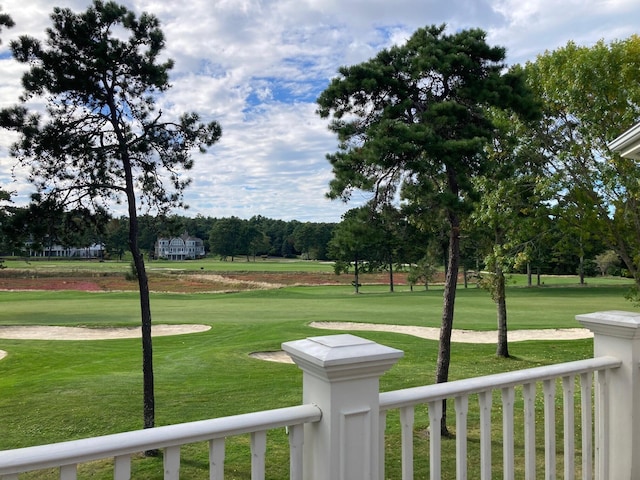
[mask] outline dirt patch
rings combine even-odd
[[[233,292],[262,289],[275,289],[287,286],[306,285],[312,286],[325,285],[351,285],[354,276],[349,274],[338,275],[326,272],[189,272],[149,271],[149,287],[152,292],[195,293]],[[72,290],[94,292],[125,291],[138,291],[137,281],[127,281],[122,274],[105,273],[69,272],[65,274],[58,274],[54,272],[35,272],[27,270],[5,269],[0,271],[0,290],[18,291],[27,290]],[[388,274],[378,273],[374,274],[362,274],[359,281],[364,285],[376,285],[387,284],[389,280]],[[406,285],[406,272],[396,272],[394,276],[395,285]]]
[[[75,278],[62,276],[24,277],[8,276],[0,276],[0,290],[13,291],[51,291],[70,290],[92,292],[138,291],[138,285],[136,281],[128,281],[121,275],[106,275],[93,278],[89,276]],[[164,274],[149,274],[149,287],[152,292],[191,293],[220,293],[250,290],[265,288],[265,286],[250,280],[238,280],[218,275]],[[268,288],[280,288],[282,285],[269,285]]]
[[[0,339],[37,340],[99,340],[133,338],[141,338],[141,327],[123,328],[95,328],[52,326],[0,326]],[[186,325],[153,325],[152,330],[152,336],[163,336],[178,335],[202,332],[209,330],[211,326],[207,325],[190,324]]]

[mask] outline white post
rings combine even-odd
[[[599,437],[609,444],[604,446],[610,455],[603,466],[605,479],[627,480],[640,479],[640,313],[620,311],[606,311],[576,316],[579,322],[594,333],[594,357],[611,356],[618,358],[622,363],[619,368],[607,372],[607,389],[605,401],[608,405],[603,410],[604,417],[600,423],[605,430]]]
[[[322,418],[320,422],[305,425],[304,440],[304,480],[378,480],[379,473],[379,377],[392,367],[404,352],[349,334],[314,337],[302,340],[283,343],[282,347],[303,371],[303,403],[315,403],[322,411]]]

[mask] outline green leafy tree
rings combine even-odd
[[[426,255],[418,261],[417,264],[411,266],[407,279],[412,289],[415,284],[423,283],[427,291],[428,287],[437,273],[438,269],[438,264],[432,255]]]
[[[307,260],[312,259],[311,249],[316,245],[316,240],[317,230],[315,224],[308,222],[303,223],[299,223],[293,232],[294,246],[296,250],[302,252],[303,258]]]
[[[267,255],[271,247],[269,237],[261,230],[256,225],[246,224],[245,227],[248,234],[248,251],[255,261],[257,255]]]
[[[128,247],[128,241],[129,223],[128,218],[123,216],[124,217],[110,219],[105,227],[105,248],[112,259],[117,258],[118,260],[122,260],[124,254]]]
[[[169,118],[155,106],[158,99],[169,87],[169,72],[173,65],[171,60],[161,61],[165,40],[157,17],[144,13],[139,16],[118,3],[96,0],[85,12],[77,13],[65,8],[55,8],[51,16],[52,22],[44,42],[25,36],[10,44],[14,58],[28,67],[22,81],[25,91],[21,105],[3,111],[0,117],[2,125],[19,132],[20,138],[11,151],[22,165],[30,169],[30,176],[38,191],[64,205],[83,205],[94,210],[100,205],[109,208],[115,201],[127,205],[129,220],[129,244],[139,284],[142,332],[144,392],[143,415],[145,428],[155,426],[155,410],[151,330],[152,322],[147,275],[138,237],[138,208],[157,209],[161,214],[182,203],[182,193],[190,181],[181,173],[193,167],[192,150],[214,144],[222,133],[216,121],[204,125],[194,112],[175,119]],[[31,98],[42,98],[47,108],[46,116],[28,111]]]
[[[240,238],[242,234],[243,223],[242,220],[236,217],[230,217],[217,220],[210,231],[209,240],[211,251],[219,255],[221,259],[226,260],[229,256],[233,262],[235,256],[240,255]]]
[[[604,275],[610,274],[611,270],[619,266],[620,261],[618,256],[615,251],[609,250],[595,256],[595,261],[597,266],[600,272],[601,276],[606,276]]]
[[[640,176],[640,164],[635,160],[622,158],[609,150],[608,143],[640,120],[640,36],[634,35],[628,38],[607,43],[602,40],[591,46],[580,46],[572,42],[561,48],[546,53],[526,65],[527,77],[532,87],[543,100],[546,128],[540,132],[547,154],[553,162],[553,169],[558,195],[556,202],[565,212],[580,213],[581,225],[572,225],[575,233],[585,232],[604,241],[607,247],[616,251],[635,280],[636,288],[640,288],[640,245],[637,240],[640,233],[640,184],[636,181]]]
[[[505,49],[486,44],[484,31],[476,29],[447,34],[443,25],[418,29],[405,44],[386,49],[370,60],[354,66],[340,68],[339,74],[318,98],[319,114],[324,118],[333,117],[329,127],[338,136],[340,150],[327,156],[333,168],[329,196],[347,201],[355,189],[373,192],[375,202],[388,204],[399,192],[406,201],[430,202],[434,209],[444,209],[449,229],[449,248],[436,376],[436,382],[448,381],[456,287],[459,267],[460,229],[462,219],[470,210],[470,200],[476,197],[471,179],[490,167],[483,155],[485,145],[491,139],[494,127],[486,114],[487,107],[508,108],[525,115],[537,112],[520,70],[505,71]],[[442,421],[442,433],[447,434],[446,413]]]
[[[375,255],[378,239],[378,230],[372,226],[370,210],[367,206],[350,210],[344,214],[342,222],[337,225],[333,231],[333,235],[329,243],[328,249],[329,257],[335,261],[334,270],[336,274],[348,273],[353,265],[354,277],[353,284],[356,295],[360,290],[360,273],[364,270],[369,268],[369,259]]]
[[[585,262],[600,246],[598,231],[591,229],[600,222],[595,210],[582,207],[580,198],[582,194],[581,189],[574,189],[563,192],[561,201],[555,203],[550,213],[554,216],[554,226],[557,231],[552,245],[553,253],[559,265],[563,259],[568,259],[571,267],[570,274],[578,273],[580,285],[585,285]]]
[[[496,355],[505,358],[509,357],[506,291],[506,276],[528,260],[531,242],[540,235],[540,219],[549,215],[546,205],[550,197],[545,175],[546,158],[539,153],[539,148],[528,127],[516,118],[501,111],[492,110],[491,114],[496,130],[494,141],[487,146],[486,154],[492,165],[491,170],[473,179],[480,196],[472,217],[477,229],[487,232],[487,247],[484,262],[489,273],[484,275],[480,284],[489,291],[496,305],[498,334]]]
[[[372,222],[374,227],[378,232],[379,241],[376,250],[376,259],[381,269],[387,271],[389,276],[389,288],[390,292],[394,292],[394,270],[396,265],[402,262],[402,257],[405,252],[404,246],[406,241],[410,241],[411,237],[410,227],[401,211],[389,204],[384,204],[374,211]]]

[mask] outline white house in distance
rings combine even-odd
[[[202,239],[190,236],[186,232],[179,237],[167,238],[158,238],[155,245],[155,257],[170,260],[182,260],[203,258],[205,254],[204,244]]]
[[[69,258],[82,259],[88,259],[103,258],[105,249],[104,244],[94,244],[84,247],[69,247],[56,244],[41,246],[37,248],[33,248],[33,242],[26,242],[25,246],[29,253],[29,257]]]

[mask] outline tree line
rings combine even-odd
[[[229,261],[254,261],[263,257],[299,258],[309,260],[333,261],[336,273],[387,272],[390,276],[390,288],[393,289],[393,273],[400,270],[410,273],[410,283],[428,286],[436,271],[441,271],[447,263],[446,253],[448,247],[445,224],[433,224],[429,230],[417,228],[403,210],[388,206],[380,212],[372,212],[368,205],[348,211],[339,222],[306,222],[268,218],[258,215],[245,220],[237,217],[176,216],[161,217],[143,214],[139,218],[139,246],[149,259],[153,259],[155,243],[159,237],[176,237],[185,233],[203,240],[207,255]],[[81,248],[96,244],[104,245],[104,259],[121,259],[128,251],[129,218],[125,216],[112,218],[106,214],[99,215],[87,210],[56,210],[41,202],[24,207],[10,206],[0,211],[0,256],[28,257],[29,252],[45,252],[50,245]],[[538,237],[528,247],[532,253],[513,272],[538,274],[629,275],[617,256],[600,237],[593,236],[581,244],[581,252],[576,250],[576,237],[563,221],[550,216]],[[486,230],[471,224],[461,241],[461,265],[464,275],[477,279],[477,272],[486,269],[486,254],[490,244]]]

